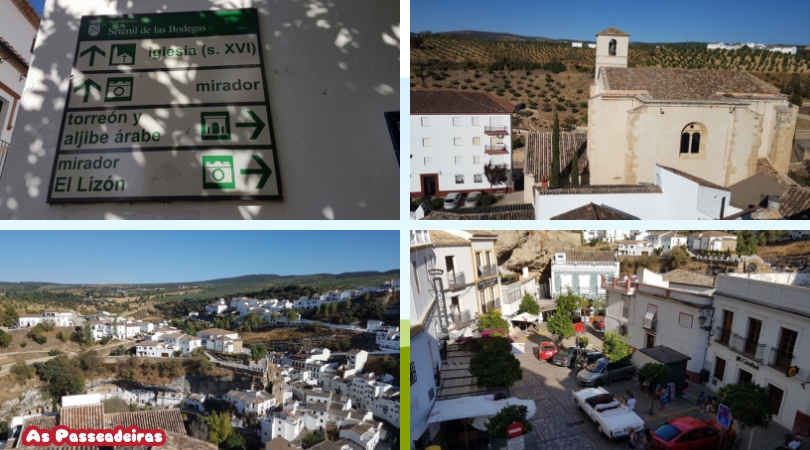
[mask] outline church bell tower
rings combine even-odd
[[[601,67],[627,67],[629,40],[630,35],[616,28],[612,27],[596,34],[596,57],[595,78],[598,79],[599,73]]]

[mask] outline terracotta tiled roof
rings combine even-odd
[[[771,176],[765,173],[757,173],[752,176],[738,182],[728,188],[731,193],[730,204],[736,208],[747,209],[756,206],[761,206],[767,196],[780,196],[786,189],[775,179]]]
[[[675,269],[662,275],[663,280],[676,283],[708,287],[715,287],[715,283],[716,277],[713,275],[709,275],[683,269]]]
[[[784,217],[790,219],[806,219],[810,218],[810,189],[796,186],[789,189],[782,194],[780,198],[779,213]]]
[[[97,429],[104,428],[104,409],[103,404],[99,404],[65,407],[60,410],[60,425],[64,425],[70,428],[79,429]]]
[[[471,245],[470,241],[450,233],[444,231],[438,230],[431,230],[430,233],[431,241],[436,247],[457,246],[469,246]]]
[[[595,36],[603,35],[624,36],[630,36],[629,34],[614,27],[610,27],[610,28],[604,30],[596,34],[598,35]]]
[[[654,194],[663,192],[659,186],[649,185],[591,185],[587,186],[571,187],[543,189],[537,189],[537,195],[587,195],[608,194],[647,193]],[[539,184],[534,186],[538,188]]]
[[[566,262],[617,262],[618,260],[613,253],[608,251],[566,251]]]
[[[579,207],[553,217],[551,217],[551,220],[633,220],[635,217],[619,212],[611,210],[591,202],[590,204]]]
[[[696,183],[701,186],[717,189],[721,190],[728,191],[728,189],[703,179],[684,172],[677,169],[672,168],[660,165],[657,166],[661,168],[671,172],[689,180]]]
[[[484,92],[477,92],[431,89],[410,90],[411,95],[411,114],[447,114],[451,113],[468,114],[511,114],[515,108],[513,104]]]
[[[267,442],[265,448],[267,450],[294,450],[299,447],[294,447],[289,444],[289,442],[281,437],[277,437]]]
[[[212,443],[196,439],[187,435],[171,432],[167,432],[166,441],[164,445],[160,447],[155,447],[155,449],[166,450],[185,450],[189,449],[200,450],[217,450],[218,447]]]
[[[494,232],[490,230],[464,230],[476,237],[498,237],[497,233]]]
[[[552,159],[552,133],[529,132],[526,149],[526,172],[532,175],[536,182],[540,182],[542,175],[550,174]],[[576,150],[578,155],[579,169],[580,176],[587,174],[589,169],[587,154],[587,133],[573,132],[560,132],[560,167],[561,181],[566,180],[572,171],[572,165],[573,154]]]
[[[732,234],[726,232],[713,230],[714,231],[708,231],[700,233],[702,236],[707,237],[715,237],[728,238],[732,238],[736,239],[737,237],[736,235]]]
[[[202,330],[197,333],[202,333],[208,335],[219,335],[234,334],[237,332],[233,331],[216,328],[209,328],[211,329]]]
[[[105,414],[105,426],[112,428],[118,425],[124,426],[135,425],[143,429],[161,429],[168,432],[170,431],[178,434],[182,436],[186,436],[186,433],[180,409],[166,409],[164,410],[155,410],[115,413]]]
[[[333,442],[328,440],[325,440],[321,442],[311,447],[310,446],[310,450],[340,450],[342,447]]]
[[[435,210],[430,212],[425,218],[425,220],[535,220],[534,207],[530,204],[520,204],[496,205],[457,209],[452,211]]]
[[[610,67],[602,67],[601,70],[608,90],[647,91],[654,99],[671,100],[720,100],[727,99],[723,94],[759,94],[775,96],[779,94],[779,89],[765,82],[746,72],[697,69],[624,68]]]

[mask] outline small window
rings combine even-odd
[[[455,178],[455,183],[458,184],[463,184],[464,182],[464,175],[456,175]]]
[[[481,138],[479,137],[473,137],[473,145],[476,146],[480,146],[481,144]]]
[[[429,138],[423,138],[423,147],[430,147],[431,145],[431,139]]]
[[[475,126],[480,126],[480,118],[478,117],[472,117],[472,125]]]
[[[458,137],[454,138],[454,145],[457,146],[461,146],[462,144],[462,138]]]
[[[620,335],[625,336],[629,335],[628,334],[628,326],[625,324],[620,324],[619,329],[619,331]]]
[[[425,157],[424,160],[424,164],[425,166],[429,166],[432,165],[432,157]]]
[[[482,164],[482,157],[480,156],[474,156],[474,164]]]
[[[700,133],[694,133],[692,136],[691,151],[689,151],[693,154],[699,153],[700,137]]]
[[[609,55],[612,56],[616,56],[616,41],[615,39],[611,39],[609,42]]]
[[[429,118],[427,117],[422,117],[421,120],[421,126],[424,127],[429,127]]]
[[[706,155],[707,147],[706,143],[707,133],[706,127],[699,123],[690,123],[684,127],[681,133],[679,151],[679,157],[682,159],[704,159]]]
[[[724,378],[724,374],[726,366],[726,360],[719,357],[715,357],[714,378],[722,382]]]
[[[474,183],[482,183],[483,181],[483,175],[479,174],[475,174],[474,177]]]
[[[690,314],[680,313],[679,320],[679,325],[683,327],[691,329],[692,327],[693,322],[693,318]]]
[[[455,165],[462,165],[463,159],[462,161],[462,156],[456,156],[455,159]]]
[[[690,137],[689,133],[683,133],[681,137],[681,141],[680,152],[681,154],[685,154],[689,152],[689,143]]]

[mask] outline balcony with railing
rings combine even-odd
[[[762,362],[764,350],[766,346],[758,343],[752,339],[748,339],[740,335],[735,333],[731,338],[729,347],[731,350],[757,362]]]
[[[495,265],[484,265],[478,267],[478,272],[479,278],[482,278],[492,276],[497,274],[497,266]]]
[[[464,272],[448,272],[447,277],[448,289],[454,290],[462,287],[466,285],[466,278]]]
[[[431,243],[429,230],[410,230],[410,246],[416,246],[432,244]]]
[[[501,303],[500,298],[496,298],[492,301],[486,302],[482,302],[482,306],[484,310],[484,313],[487,314],[500,308],[501,307]]]
[[[485,126],[484,134],[488,135],[506,135],[508,130],[506,126]]]
[[[719,326],[716,329],[714,338],[716,342],[723,345],[728,347],[730,345],[730,341],[732,334],[731,328],[725,329]]]
[[[767,365],[785,374],[790,367],[791,367],[791,363],[794,356],[793,354],[784,351],[777,348],[772,347],[770,351],[770,356]]]
[[[506,148],[505,144],[498,144],[494,145],[486,145],[485,148],[485,154],[493,155],[502,154],[508,154],[508,150]]]
[[[460,311],[452,308],[448,316],[449,321],[449,325],[451,329],[458,329],[463,328],[473,322],[477,318],[468,310]]]

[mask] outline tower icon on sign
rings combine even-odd
[[[231,134],[229,116],[229,112],[225,111],[220,112],[205,112],[201,113],[201,132],[203,140],[231,140]]]
[[[136,49],[136,44],[114,44],[111,48],[109,65],[113,66],[116,65],[133,65]]]

